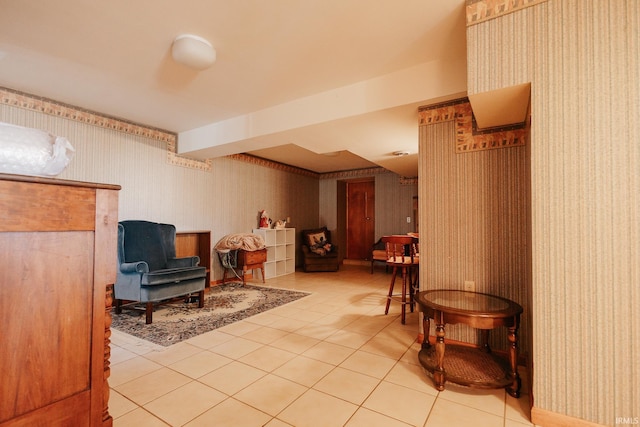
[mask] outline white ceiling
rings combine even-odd
[[[74,0],[0,0],[0,86],[38,95],[94,111],[178,133],[178,152],[189,157],[208,158],[237,153],[249,153],[318,172],[354,169],[378,165],[404,176],[416,176],[418,138],[417,107],[466,94],[465,0],[120,0],[98,1]],[[199,72],[172,61],[170,50],[173,38],[188,32],[208,39],[217,50],[217,61],[210,69]],[[411,155],[395,158],[393,151],[409,151]]]

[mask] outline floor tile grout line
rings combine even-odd
[[[185,343],[192,346],[198,351],[182,357],[168,361],[163,360],[159,362],[152,357],[149,357],[150,353],[154,353],[154,351],[149,351],[144,353],[140,353],[131,349],[132,343],[123,343],[117,347],[131,353],[131,357],[124,359],[120,362],[111,366],[117,367],[119,364],[135,358],[141,358],[157,364],[162,367],[144,374],[146,375],[150,374],[164,367],[188,379],[187,383],[196,382],[222,393],[225,397],[224,401],[233,398],[234,395],[240,392],[240,390],[231,395],[221,391],[200,381],[201,378],[205,376],[210,372],[201,375],[196,379],[175,369],[171,365],[187,359],[196,355],[207,352],[231,359],[231,361],[215,368],[212,372],[234,362],[240,363],[260,370],[265,373],[261,378],[267,375],[273,375],[283,379],[305,387],[305,391],[293,401],[287,407],[311,390],[331,396],[346,402],[353,403],[345,399],[333,395],[315,388],[322,379],[334,372],[339,367],[348,370],[350,369],[341,365],[352,355],[359,351],[376,356],[389,359],[394,361],[393,366],[386,372],[382,378],[363,372],[352,370],[354,372],[371,377],[377,382],[375,388],[362,400],[361,404],[356,405],[358,409],[353,413],[349,419],[358,411],[371,395],[375,389],[385,382],[399,386],[415,392],[425,393],[423,391],[395,382],[389,381],[389,376],[392,371],[402,363],[409,365],[418,365],[407,360],[410,354],[415,351],[415,341],[410,344],[402,353],[397,356],[391,357],[383,352],[376,352],[371,349],[364,347],[380,334],[386,331],[391,334],[393,330],[386,330],[389,328],[397,329],[399,334],[403,334],[405,330],[409,331],[410,327],[407,327],[395,324],[399,314],[394,314],[380,327],[375,327],[369,330],[366,327],[361,329],[357,328],[346,329],[350,325],[357,326],[356,323],[364,317],[374,314],[379,307],[362,310],[353,313],[352,315],[356,316],[350,323],[341,325],[337,328],[318,322],[330,316],[339,316],[349,307],[345,304],[337,304],[334,309],[329,312],[321,311],[314,312],[322,315],[293,331],[287,330],[283,330],[287,336],[294,334],[318,340],[316,344],[299,353],[290,352],[296,355],[289,360],[302,357],[317,361],[322,361],[303,354],[323,342],[343,347],[350,351],[350,355],[337,364],[331,363],[332,368],[309,386],[297,382],[282,376],[275,373],[276,370],[283,366],[286,362],[268,371],[259,368],[240,361],[240,359],[247,355],[229,357],[228,355],[217,353],[212,350],[216,347],[225,343],[217,343],[207,348],[195,344]],[[339,343],[331,341],[328,339],[342,331],[365,336],[368,338],[356,347],[346,346]],[[296,333],[309,326],[318,326],[329,327],[335,330],[328,335],[318,338],[310,334],[305,335],[300,333]],[[266,342],[254,341],[249,338],[250,332],[245,334],[237,335],[230,333],[225,333],[230,336],[228,341],[236,339],[245,339],[260,345],[260,348],[269,347],[289,352],[291,351],[272,345],[274,341]],[[433,410],[438,400],[446,400],[473,409],[478,410],[478,409],[453,400],[448,399],[438,392],[434,397],[433,403],[426,416],[425,423],[432,416]],[[502,400],[502,425],[507,425],[508,398],[505,391]],[[114,389],[118,394],[138,408],[144,409],[146,413],[150,413],[155,419],[162,419],[148,410],[142,405],[138,405],[126,396]],[[239,321],[244,322],[251,323],[256,329],[270,326],[263,323],[257,322],[250,322],[250,318]],[[361,290],[367,286],[361,282],[356,285],[350,286],[350,291],[355,292]],[[298,315],[302,313],[294,313],[288,318],[299,319]],[[283,284],[282,289],[294,290],[287,284]],[[370,409],[364,408],[388,417],[388,414]],[[267,415],[273,420],[278,418],[265,413],[257,408],[255,409]],[[500,416],[493,413],[480,410],[493,416]],[[330,290],[330,294],[338,294],[338,291]],[[255,380],[241,390],[243,390],[255,383]],[[129,380],[117,386],[119,387],[133,380]],[[376,295],[376,292],[367,292],[368,295]],[[330,297],[328,296],[321,300],[328,301]],[[285,318],[285,317],[275,313],[271,314]],[[508,419],[517,422],[521,420],[514,420],[513,417]],[[341,281],[349,280],[349,278],[342,278]],[[163,348],[158,350],[163,352],[167,348]],[[307,289],[317,284],[310,284]],[[291,305],[301,300],[299,300],[286,305]],[[385,290],[383,286],[375,286],[382,289]],[[294,289],[299,290],[305,292],[305,289]],[[211,410],[215,405],[206,410]],[[368,332],[363,334],[365,330]],[[218,331],[224,333],[224,331]],[[318,303],[323,304],[324,302]]]

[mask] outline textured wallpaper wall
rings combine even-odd
[[[619,425],[625,420],[640,419],[640,230],[640,11],[640,2],[633,0],[550,0],[544,3],[468,27],[468,93],[476,93],[527,82],[532,82],[531,154],[533,362],[534,417],[551,412],[606,425]]]
[[[530,230],[529,180],[529,159],[526,147],[514,147],[456,154],[456,126],[453,120],[438,123],[420,126],[420,160],[419,167],[420,229],[421,255],[420,281],[421,289],[464,289],[464,281],[475,281],[476,291],[501,296],[519,303],[524,308],[519,334],[521,354],[530,354],[531,323],[529,234]],[[478,344],[478,331],[464,325],[446,325],[446,337]],[[508,347],[505,328],[501,328],[490,334],[490,343],[493,348],[505,351]],[[430,334],[435,335],[433,321]]]
[[[119,219],[144,219],[175,224],[179,231],[200,230],[211,230],[212,245],[228,233],[249,232],[258,225],[258,211],[264,208],[274,219],[291,218],[293,228],[316,228],[318,221],[319,185],[318,179],[227,158],[213,159],[211,170],[207,171],[172,164],[167,161],[167,143],[153,138],[127,133],[75,120],[0,103],[0,121],[46,130],[54,134],[67,137],[77,151],[68,168],[57,178],[122,185],[119,200]],[[221,280],[222,270],[214,255],[212,280]]]
[[[122,185],[119,200],[119,219],[145,219],[175,224],[179,231],[200,230],[212,230],[212,245],[228,233],[250,232],[258,223],[258,212],[264,208],[272,219],[291,218],[291,226],[299,230],[326,225],[334,231],[338,226],[338,202],[337,181],[372,176],[379,183],[376,192],[392,209],[385,204],[376,216],[382,229],[401,229],[407,226],[405,219],[412,212],[412,196],[417,190],[417,183],[405,184],[398,175],[376,168],[369,170],[330,174],[326,177],[292,172],[296,168],[270,167],[269,162],[251,161],[244,156],[232,156],[201,162],[194,162],[175,156],[169,149],[174,143],[174,135],[113,119],[48,100],[0,88],[0,121],[43,130],[69,138],[76,151],[69,167],[57,178]],[[222,276],[222,269],[214,255],[212,280],[219,280]],[[339,209],[346,209],[343,202]]]

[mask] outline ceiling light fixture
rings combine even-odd
[[[393,152],[393,154],[394,156],[399,157],[406,156],[410,154],[408,151],[397,151]]]
[[[216,61],[216,52],[210,42],[203,38],[195,35],[188,34],[184,34],[176,37],[173,42],[172,47],[172,57],[177,62],[197,70],[203,70],[210,67]]]

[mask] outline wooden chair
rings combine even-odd
[[[385,311],[385,315],[388,314],[390,304],[392,300],[398,301],[402,304],[401,311],[401,321],[404,325],[406,321],[406,306],[409,305],[412,313],[414,309],[414,296],[417,286],[417,273],[415,281],[413,278],[419,265],[418,248],[418,239],[412,236],[405,235],[382,236],[382,240],[385,244],[385,248],[387,260],[387,265],[393,268],[391,281],[387,298]],[[399,269],[402,275],[402,288],[400,294],[394,294],[395,281]]]

